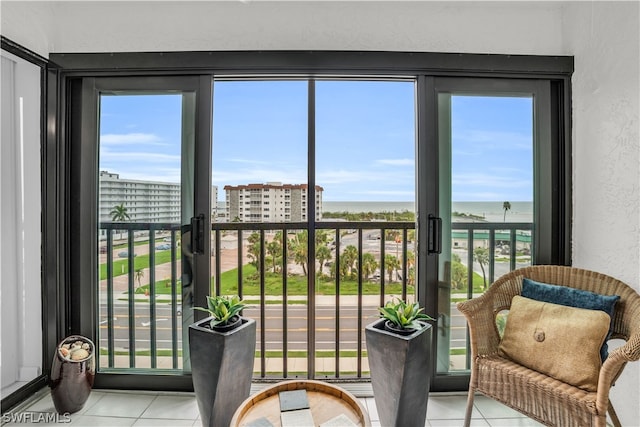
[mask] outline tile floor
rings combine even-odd
[[[135,427],[168,426],[176,427],[185,426],[201,426],[196,402],[193,393],[122,391],[110,390],[93,390],[87,402],[82,410],[70,416],[70,420],[62,419],[48,423],[41,418],[37,420],[38,414],[50,415],[56,412],[47,387],[16,408],[11,412],[28,414],[31,422],[23,423],[11,422],[7,414],[3,414],[3,426],[35,425],[42,426],[56,426],[65,425],[93,427],[98,426],[131,426]],[[471,427],[494,426],[499,427],[540,426],[542,425],[524,417],[511,409],[485,397],[479,395],[475,400]],[[434,394],[429,398],[426,427],[462,426],[466,402],[466,395],[458,393]],[[381,427],[378,417],[374,397],[361,398],[368,411],[373,427]]]

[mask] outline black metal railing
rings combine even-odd
[[[306,269],[297,264],[300,260],[292,242],[303,245],[308,223],[212,223],[212,275],[211,292],[218,294],[237,294],[253,306],[244,313],[256,319],[258,328],[255,378],[271,379],[297,377],[356,379],[369,377],[363,326],[377,316],[377,308],[393,295],[406,299],[414,296],[415,254],[412,247],[415,224],[411,222],[317,222],[311,235],[323,234],[329,238],[306,248],[330,247],[331,257],[317,266],[316,257],[307,255]],[[183,305],[177,277],[180,266],[180,224],[104,222],[100,224],[105,255],[101,262],[104,275],[101,279],[101,322],[99,338],[102,355],[100,367],[104,369],[144,368],[181,370],[182,324],[178,320]],[[480,243],[488,248],[488,278],[491,283],[496,273],[496,248],[508,251],[509,270],[515,269],[518,252],[531,251],[531,223],[452,223],[452,248],[467,247],[467,266],[474,266],[473,248]],[[140,285],[139,269],[147,270],[148,295],[136,298]],[[473,268],[468,268],[468,298],[473,297]],[[270,245],[278,232],[283,238],[277,254]],[[170,290],[166,297],[159,295],[157,283],[166,282]],[[122,262],[113,260],[118,247],[127,249]],[[114,235],[127,231],[119,246],[114,243]],[[366,267],[371,258],[367,254],[373,254],[377,268]],[[169,263],[169,270],[159,274],[158,267]],[[158,328],[158,322],[167,322],[171,328]],[[306,282],[303,290],[296,286],[300,281],[299,276]],[[128,295],[125,303],[119,302],[117,295]],[[294,267],[303,271],[293,274],[288,271]],[[232,248],[222,248],[223,238]],[[251,273],[244,267],[254,263]],[[229,258],[236,261],[229,268]]]
[[[180,303],[181,297],[177,289],[178,280],[179,256],[177,249],[180,238],[180,225],[168,223],[138,223],[113,222],[100,224],[101,235],[99,252],[101,257],[99,273],[99,345],[101,357],[99,363],[100,368],[137,368],[137,354],[143,353],[148,361],[141,367],[158,369],[158,299],[156,284],[158,280],[156,268],[157,236],[162,235],[166,236],[163,241],[165,246],[161,251],[169,254],[168,260],[162,264],[169,264],[169,272],[165,280],[170,290],[163,300],[168,301],[169,313],[162,320],[169,320],[171,326],[168,340],[171,345],[162,348],[162,352],[170,362],[165,368],[172,369],[179,369],[180,361],[180,340],[178,315],[181,311]],[[135,285],[137,275],[138,286],[146,269],[149,281],[148,291],[141,295]],[[143,322],[144,327],[138,327],[135,320],[142,316],[147,317],[149,322]],[[126,356],[128,361],[116,361],[116,356]],[[138,343],[149,343],[140,350]],[[115,254],[123,260],[118,261],[113,258]],[[141,253],[138,260],[137,247]]]

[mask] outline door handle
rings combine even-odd
[[[196,217],[191,217],[191,250],[194,255],[204,254],[204,214],[201,214]]]
[[[428,219],[428,254],[440,254],[442,251],[442,219],[431,214],[429,214]]]

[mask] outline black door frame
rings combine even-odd
[[[203,95],[198,101],[198,108],[204,112],[211,104],[211,86],[214,76],[296,75],[311,78],[315,76],[395,76],[416,78],[418,82],[417,94],[417,159],[431,159],[417,167],[418,216],[417,223],[419,242],[427,242],[427,219],[429,214],[436,215],[438,211],[437,182],[432,179],[437,170],[437,152],[433,142],[437,140],[436,111],[433,92],[437,79],[442,77],[511,78],[546,81],[549,89],[548,110],[541,113],[551,115],[550,150],[544,153],[554,168],[552,186],[549,229],[554,230],[555,238],[547,244],[545,262],[551,264],[570,264],[571,170],[570,78],[573,71],[573,58],[564,56],[539,56],[395,52],[278,51],[264,52],[172,52],[144,53],[52,54],[50,59],[56,66],[56,84],[49,87],[48,98],[56,101],[56,108],[50,111],[49,122],[56,125],[47,137],[52,150],[47,152],[47,161],[59,162],[58,198],[46,202],[49,209],[64,219],[52,231],[51,226],[44,230],[47,236],[61,237],[66,243],[55,264],[65,272],[55,280],[47,280],[46,286],[58,289],[58,305],[64,308],[64,300],[91,301],[86,290],[78,289],[79,284],[92,279],[95,259],[79,266],[80,249],[96,248],[92,221],[81,217],[79,212],[96,206],[96,181],[95,147],[85,146],[96,137],[89,129],[76,126],[78,118],[88,114],[96,117],[96,111],[82,110],[78,101],[91,102],[92,85],[100,78],[137,77],[144,80],[151,78],[190,76],[197,78],[202,95],[209,91],[209,100]],[[170,376],[110,374],[96,382],[98,387],[121,387],[135,389],[158,388],[169,390],[190,390],[192,385],[188,376]],[[417,269],[427,276],[418,278],[418,299],[431,312],[437,290],[437,256],[427,256],[425,248],[418,247]],[[62,316],[60,331],[93,329],[93,321],[89,312],[77,309]],[[432,380],[432,391],[467,389],[468,374]],[[204,137],[210,130],[211,113],[206,118],[200,112],[197,127],[200,137]],[[75,246],[73,236],[78,230],[93,237]],[[197,157],[210,163],[211,155]],[[208,215],[209,208],[195,210]],[[48,251],[43,254],[44,258],[54,256]],[[84,255],[93,253],[88,249]]]

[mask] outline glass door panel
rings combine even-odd
[[[307,166],[308,146],[308,81],[301,80],[214,80],[213,122],[212,185],[213,199],[211,293],[222,295],[239,294],[249,305],[242,314],[257,321],[256,376],[307,377],[307,270],[308,170]]]
[[[393,297],[413,299],[415,295],[415,262],[416,141],[415,84],[414,80],[372,81],[343,79],[339,80],[317,80],[316,85],[315,182],[322,190],[322,214],[317,224],[314,262],[316,295],[315,368],[316,377],[368,377],[368,364],[364,339],[364,327],[378,318],[378,307]]]
[[[534,203],[534,98],[532,93],[499,93],[463,91],[464,90],[438,93],[438,129],[440,165],[439,184],[439,204],[443,225],[442,252],[439,257],[437,372],[444,373],[467,370],[469,366],[468,344],[465,319],[455,308],[455,302],[475,297],[483,293],[494,279],[515,268],[531,264]]]
[[[152,92],[102,91],[99,98],[99,121],[98,262],[99,267],[98,310],[98,346],[101,351],[99,371],[135,368],[179,370],[188,369],[186,326],[194,320],[190,306],[193,283],[190,263],[182,254],[183,247],[189,256],[190,242],[183,241],[183,234],[194,215],[195,92],[157,91]]]

